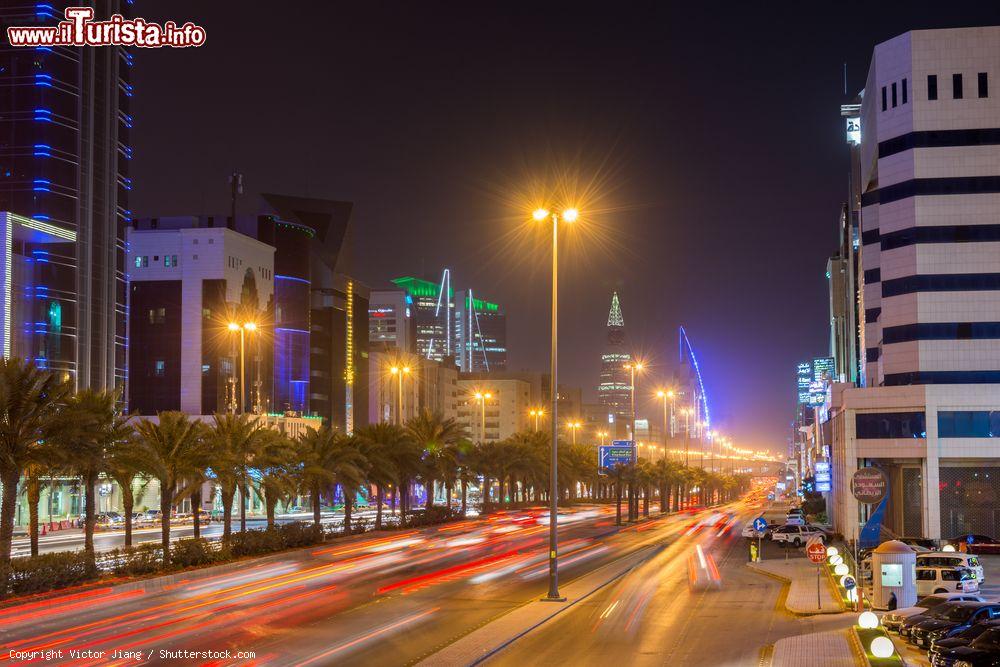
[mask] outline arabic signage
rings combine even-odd
[[[879,468],[868,467],[857,470],[853,475],[851,481],[851,491],[855,498],[860,502],[868,504],[878,504],[887,494],[888,482],[886,475]]]

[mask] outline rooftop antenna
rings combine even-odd
[[[847,64],[848,63],[844,62],[843,67],[843,74],[844,96],[846,97],[848,94],[847,71]]]

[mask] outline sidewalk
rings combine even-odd
[[[550,602],[532,600],[477,629],[417,663],[417,667],[438,667],[442,665],[476,665],[498,652],[535,628],[570,608],[606,585],[614,581],[659,551],[662,547],[646,546],[625,557],[612,562],[561,587],[560,593],[567,598],[565,602]]]
[[[823,667],[857,667],[861,664],[856,651],[851,644],[846,631],[813,633],[784,638],[775,643],[771,661],[771,667],[801,667],[807,665],[823,665]]]
[[[746,564],[749,568],[765,575],[789,582],[789,587],[784,605],[789,612],[799,615],[832,614],[845,612],[842,602],[834,596],[827,576],[825,572],[820,575],[819,595],[819,606],[817,602],[817,566],[803,558],[794,558],[787,560],[768,560]]]

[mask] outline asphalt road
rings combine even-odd
[[[231,572],[208,577],[191,574],[169,585],[124,592],[106,588],[0,609],[1,662],[26,665],[32,651],[63,651],[45,660],[54,664],[166,664],[173,661],[158,651],[230,651],[229,656],[197,655],[185,663],[248,664],[252,658],[238,656],[237,651],[253,651],[252,664],[287,665],[405,665],[413,663],[545,591],[547,530],[545,511],[509,513],[427,529],[358,536],[268,560],[251,561]],[[748,515],[712,518],[704,527],[692,528],[708,514],[671,516],[621,530],[613,526],[613,509],[592,507],[569,510],[559,523],[564,583],[650,543],[661,546],[656,557],[522,639],[493,661],[502,664],[605,664],[617,658],[624,664],[757,665],[759,647],[781,636],[812,630],[812,625],[775,612],[780,584],[743,570],[744,546],[738,532]],[[697,591],[688,589],[687,562],[696,544],[717,561],[723,582],[721,590]],[[84,657],[69,651],[103,651]]]

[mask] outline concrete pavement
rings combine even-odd
[[[802,557],[785,560],[768,560],[751,563],[747,563],[747,567],[759,573],[788,582],[789,587],[784,606],[791,613],[801,615],[826,614],[837,614],[845,611],[841,600],[834,596],[827,574],[821,571],[817,578],[817,566]]]

